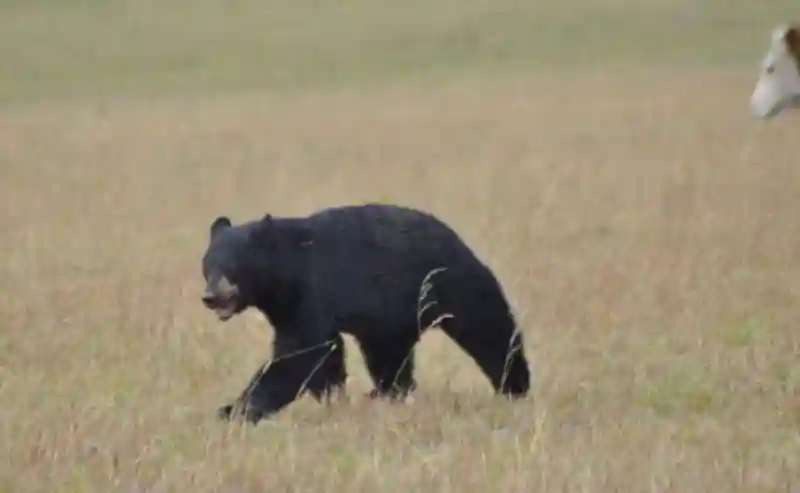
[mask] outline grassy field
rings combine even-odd
[[[766,125],[749,119],[747,101],[772,25],[800,15],[796,1],[560,0],[306,1],[7,0],[0,2],[0,222],[0,273],[0,492],[448,492],[800,492],[800,265],[800,119],[790,114]],[[223,326],[201,306],[201,260],[211,219],[222,213],[241,221],[264,214],[304,214],[328,205],[379,200],[424,207],[450,222],[498,273],[519,315],[536,378],[532,397],[516,404],[497,399],[473,362],[437,332],[422,339],[418,357],[419,389],[409,404],[370,402],[362,395],[371,389],[360,357],[349,339],[350,397],[326,409],[307,397],[256,428],[217,422],[213,412],[239,392],[252,372],[269,354],[270,327],[251,311]]]

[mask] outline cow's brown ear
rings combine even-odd
[[[800,66],[800,25],[794,24],[789,26],[784,35],[784,41],[789,52]]]

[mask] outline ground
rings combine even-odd
[[[743,3],[652,0],[413,2],[391,7],[367,0],[299,7],[278,0],[65,2],[5,1],[0,9],[0,225],[1,229],[0,332],[0,490],[23,492],[80,491],[501,491],[794,491],[800,488],[800,221],[800,139],[796,114],[765,124],[750,119],[747,102],[772,25],[800,15],[794,0]],[[222,325],[200,304],[203,282],[199,267],[209,221],[222,212],[238,220],[263,214],[307,213],[323,206],[371,200],[397,201],[430,210],[450,222],[497,272],[518,312],[536,380],[532,398],[511,404],[496,398],[467,357],[443,337],[431,333],[420,345],[416,400],[403,406],[363,399],[369,384],[357,351],[349,347],[351,400],[326,408],[307,397],[257,429],[219,423],[212,410],[235,391],[267,353],[271,332],[254,313]]]

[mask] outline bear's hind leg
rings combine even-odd
[[[515,331],[513,319],[493,320],[483,317],[476,320],[460,320],[456,317],[442,321],[442,330],[466,352],[471,356],[491,382],[496,392],[511,397],[523,397],[528,393],[530,385],[530,372],[522,344],[522,335]]]
[[[414,369],[414,347],[418,338],[399,337],[395,338],[370,338],[360,337],[358,342],[367,367],[376,388],[369,395],[373,398],[386,397],[401,400],[414,391],[417,385],[413,375]]]

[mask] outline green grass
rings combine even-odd
[[[772,25],[800,15],[794,0],[764,2],[443,0],[399,2],[341,1],[0,1],[0,231],[0,492],[106,492],[457,491],[795,492],[800,485],[800,264],[798,260],[800,193],[798,119],[793,113],[763,126],[747,114],[747,98]],[[272,332],[264,320],[247,312],[223,325],[198,302],[203,285],[199,262],[212,218],[224,213],[240,221],[264,214],[302,214],[333,204],[374,200],[397,202],[428,209],[450,222],[497,273],[518,313],[536,379],[531,397],[512,404],[496,398],[473,362],[439,333],[424,337],[417,355],[418,391],[406,406],[363,399],[371,387],[353,340],[347,339],[350,398],[326,408],[304,398],[254,429],[217,422],[213,412],[241,390],[253,370],[268,357]]]
[[[255,90],[380,83],[399,79],[440,77],[455,74],[487,74],[511,70],[547,71],[557,68],[592,66],[608,68],[641,64],[647,66],[743,64],[754,65],[764,48],[765,30],[797,8],[790,0],[772,1],[759,6],[744,2],[692,2],[686,1],[524,2],[517,0],[413,1],[398,3],[349,0],[340,2],[308,1],[157,2],[153,0],[118,0],[106,2],[94,1],[3,2],[0,6],[0,58],[5,68],[0,84],[1,100],[35,99],[47,96],[90,97],[152,93],[201,94],[207,91]]]

